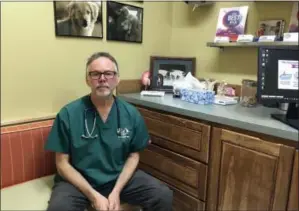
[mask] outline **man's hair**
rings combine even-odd
[[[86,71],[87,69],[90,64],[91,63],[95,60],[101,57],[103,57],[107,58],[113,62],[114,63],[116,72],[120,73],[119,72],[118,64],[116,60],[110,53],[106,52],[95,52],[97,53],[93,53],[88,59],[86,65]]]

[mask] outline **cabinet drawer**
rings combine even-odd
[[[206,186],[207,170],[207,165],[201,163],[183,156],[162,148],[153,144],[152,144],[140,154],[140,160],[141,164],[140,167],[145,171],[151,174],[161,180],[189,194],[194,197],[199,199],[205,201]]]
[[[137,107],[144,118],[150,134],[154,136],[152,142],[158,145],[171,150],[195,159],[202,162],[208,163],[208,156],[210,133],[210,126],[187,119],[168,114],[164,114],[159,112],[150,110],[143,108]],[[162,142],[161,138],[164,140]]]
[[[168,185],[169,187],[173,192],[173,211],[204,211],[205,209],[205,203],[199,200],[194,198],[187,194],[170,185]]]

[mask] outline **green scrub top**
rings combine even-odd
[[[45,145],[45,149],[51,151],[69,154],[71,165],[84,176],[85,179],[94,187],[98,187],[117,178],[122,170],[127,158],[130,153],[142,150],[148,145],[150,137],[143,118],[135,107],[119,98],[115,98],[115,102],[112,107],[105,124],[102,120],[92,102],[89,94],[68,104],[61,109],[57,115]],[[85,125],[85,120],[87,120],[88,129],[91,134],[95,117],[96,121],[95,128],[92,136],[98,135],[97,138],[84,139],[82,135],[88,135]],[[117,112],[119,116],[120,122],[121,133],[117,134],[118,122]],[[56,173],[55,182],[63,180],[61,176]]]

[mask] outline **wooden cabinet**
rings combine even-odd
[[[155,145],[151,145],[143,152],[141,154],[140,160],[143,165],[142,168],[149,172],[156,177],[172,185],[192,196],[205,201],[207,170],[207,165],[201,163],[165,149]]]
[[[289,198],[288,205],[288,211],[299,211],[299,205],[298,200],[299,202],[299,192],[298,188],[299,182],[298,184],[299,170],[298,168],[299,164],[299,152],[297,149],[294,160],[292,177],[291,182]]]
[[[173,115],[162,113],[155,111],[143,108],[138,107],[139,110],[144,118],[150,133],[153,137],[152,142],[164,148],[168,149],[186,156],[201,162],[208,163],[209,144],[210,136],[210,126],[202,123]]]
[[[197,211],[205,209],[205,205],[207,185],[208,158],[210,134],[210,126],[184,118],[147,109],[138,107],[139,110],[144,118],[150,133],[152,144],[145,150],[141,153],[140,162],[140,168],[155,177],[168,184],[174,192],[173,210],[177,211],[192,210]]]
[[[209,189],[207,206],[207,210],[286,210],[287,206],[290,177],[292,170],[292,161],[294,153],[294,149],[285,145],[272,143],[262,140],[258,138],[218,128],[213,128],[211,143],[211,150],[212,152],[209,169]]]
[[[219,125],[205,123],[179,115],[172,114],[137,106],[145,121],[150,133],[152,144],[140,154],[140,168],[168,185],[174,192],[173,210],[177,211],[190,210],[267,210],[284,210],[293,211],[298,210],[298,150],[294,160],[295,148],[268,138],[264,139],[262,135],[255,136],[233,130],[224,129]]]

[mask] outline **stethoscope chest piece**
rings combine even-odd
[[[97,134],[93,136],[89,135],[87,136],[83,134],[80,136],[85,139],[94,139],[98,137],[98,135]]]

